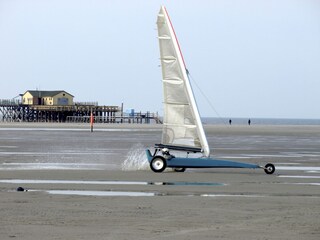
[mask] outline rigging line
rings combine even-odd
[[[211,108],[222,122],[224,122],[223,118],[220,115],[213,105],[209,99],[204,93],[199,86],[193,77],[187,69],[186,70],[187,74],[195,85],[205,99]]]

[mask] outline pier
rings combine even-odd
[[[0,100],[0,121],[5,122],[89,122],[91,111],[94,117],[94,122],[99,123],[150,123],[161,123],[161,121],[157,114],[148,112],[144,113],[132,113],[128,114],[123,112],[123,107],[115,106],[98,106],[97,103],[76,103],[72,105],[27,105],[23,104],[18,100]]]

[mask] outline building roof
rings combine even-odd
[[[25,95],[28,91],[32,96],[37,97],[53,97],[58,94],[62,92],[66,93],[72,96],[73,98],[74,96],[67,92],[63,90],[46,91],[32,90],[28,90],[24,93]]]

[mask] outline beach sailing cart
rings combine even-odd
[[[254,169],[258,168],[263,169],[268,174],[274,173],[275,167],[273,164],[269,163],[264,166],[248,163],[214,159],[210,157],[210,150],[201,120],[190,82],[189,77],[189,73],[186,67],[176,35],[168,14],[165,7],[162,6],[158,15],[157,24],[160,49],[160,58],[162,70],[162,76],[164,103],[164,113],[162,135],[162,139],[161,143],[155,145],[155,150],[152,154],[149,149],[145,150],[151,169],[155,172],[162,172],[167,168],[173,168],[175,171],[182,172],[187,168],[247,168]],[[182,151],[187,153],[187,157],[177,157],[171,154],[170,151]],[[197,153],[202,156],[197,157],[188,157],[189,153]]]

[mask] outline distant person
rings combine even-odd
[[[248,123],[249,127],[251,124],[251,120],[249,118]]]
[[[229,120],[229,125],[233,124],[232,123],[232,120],[230,118]]]

